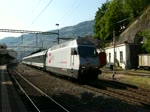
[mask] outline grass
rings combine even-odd
[[[121,74],[117,74],[117,71],[115,77],[116,80],[124,83],[133,85],[139,87],[143,88],[148,89],[150,90],[150,77],[145,77],[147,76],[143,77],[145,76],[133,76]],[[99,75],[99,78],[108,78],[108,79],[112,78],[112,73],[101,73],[103,74]]]

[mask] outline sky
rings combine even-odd
[[[0,7],[0,29],[10,29],[23,30],[42,31],[47,31],[56,29],[60,29],[67,26],[72,26],[77,24],[81,22],[88,21],[94,19],[96,13],[101,6],[102,4],[106,2],[106,0],[1,0]],[[18,36],[22,34],[6,33],[0,32],[0,39],[1,39],[8,36]],[[57,25],[55,24],[59,24],[59,26]]]

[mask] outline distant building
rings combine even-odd
[[[125,43],[117,45],[115,47],[115,52],[114,50],[114,46],[106,47],[105,50],[106,54],[107,62],[108,63],[114,64],[114,59],[115,61],[115,66],[120,67],[124,69],[130,69],[137,68],[138,66],[138,53],[139,55],[142,51],[142,46],[138,44],[128,43]]]
[[[4,44],[0,44],[0,65],[6,64],[10,63],[16,59],[17,55],[17,53],[12,49],[7,49],[7,46]]]
[[[7,48],[6,44],[0,44],[0,49],[6,49]]]

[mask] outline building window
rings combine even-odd
[[[109,53],[109,64],[111,61],[111,53]]]
[[[124,52],[120,51],[120,63],[123,63],[123,53]]]

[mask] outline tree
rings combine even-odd
[[[141,11],[143,11],[145,7],[146,8],[150,3],[150,1],[148,0],[126,0],[126,5],[127,5],[129,9],[131,9],[134,17],[136,17],[140,15]]]
[[[95,18],[94,33],[94,37],[103,40],[112,40],[113,30],[115,31],[117,37],[118,36],[119,36],[121,32],[121,26],[127,27],[129,23],[131,23],[134,19],[135,17],[139,16],[139,15],[150,2],[149,0],[112,0],[107,2],[101,5],[103,6],[97,10]],[[122,21],[122,20],[126,20],[127,21]]]
[[[150,29],[146,29],[148,30],[141,31],[139,34],[139,35],[144,37],[145,38],[146,38],[144,42],[142,47],[149,53],[150,53]]]
[[[101,7],[97,13],[96,12],[95,23],[95,28],[94,26],[95,36],[97,38],[99,38],[103,40],[109,40],[113,37],[111,36],[114,29],[116,31],[116,35],[119,35],[120,33],[120,28],[122,24],[117,24],[117,22],[124,19],[129,17],[128,11],[124,11],[125,7],[124,9],[124,4],[123,0],[114,0],[112,1],[102,5],[102,8]],[[101,12],[105,12],[103,16],[101,13]],[[103,10],[101,9],[105,9],[105,11],[101,11]],[[123,24],[126,25],[126,23]]]
[[[101,33],[104,31],[103,27],[104,28],[105,19],[103,18],[105,14],[110,3],[108,0],[105,2],[107,3],[102,4],[102,7],[98,9],[98,12],[97,10],[95,18],[94,31],[94,37],[97,38],[101,37]],[[101,40],[103,38],[102,36]],[[102,29],[103,31],[101,31]]]

